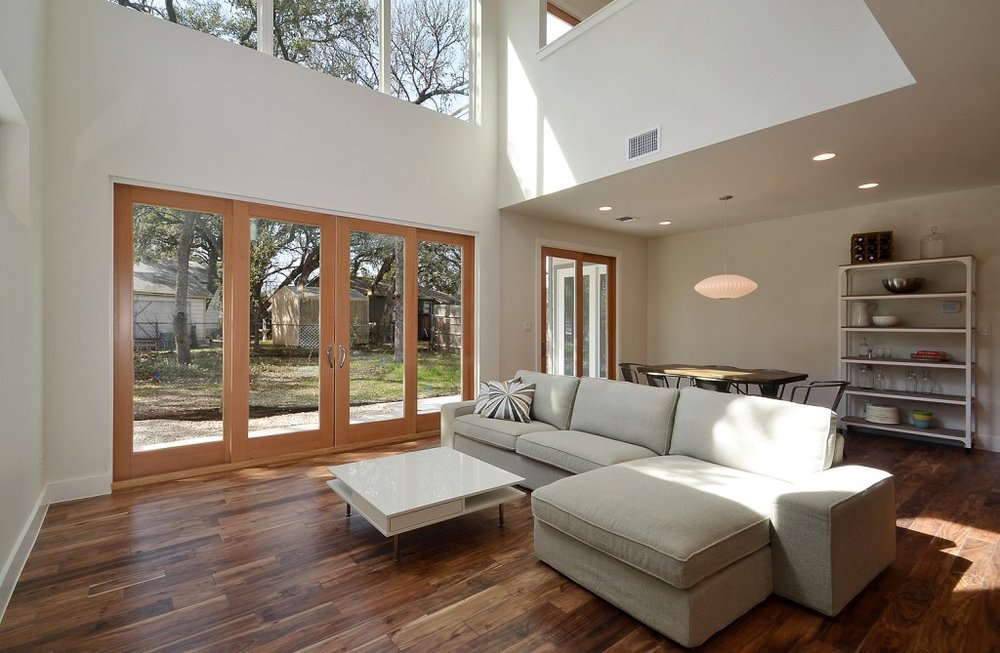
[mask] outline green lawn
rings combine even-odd
[[[193,349],[191,365],[177,365],[174,352],[136,352],[134,357],[135,373],[134,398],[136,419],[199,419],[218,418],[222,389],[222,349]],[[318,402],[318,365],[328,363],[314,351],[275,347],[265,344],[252,351],[250,368],[250,393],[251,415],[258,415],[315,410]],[[390,346],[354,350],[351,357],[351,405],[400,401],[403,395],[403,364],[394,360]],[[461,356],[457,353],[441,353],[428,350],[424,342],[418,349],[418,398],[460,394]]]

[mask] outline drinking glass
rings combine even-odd
[[[930,394],[933,387],[933,383],[931,377],[931,373],[929,369],[925,369],[922,374],[919,384],[919,392],[922,394]]]

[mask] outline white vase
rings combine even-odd
[[[853,302],[851,306],[851,317],[850,326],[855,327],[869,327],[872,325],[871,316],[874,306],[872,303],[864,302]]]

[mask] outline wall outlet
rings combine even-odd
[[[991,336],[991,324],[985,324],[977,327],[977,335],[986,337]]]

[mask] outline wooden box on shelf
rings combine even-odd
[[[851,236],[851,264],[857,264],[883,262],[892,260],[893,248],[892,237],[893,231],[857,233]]]

